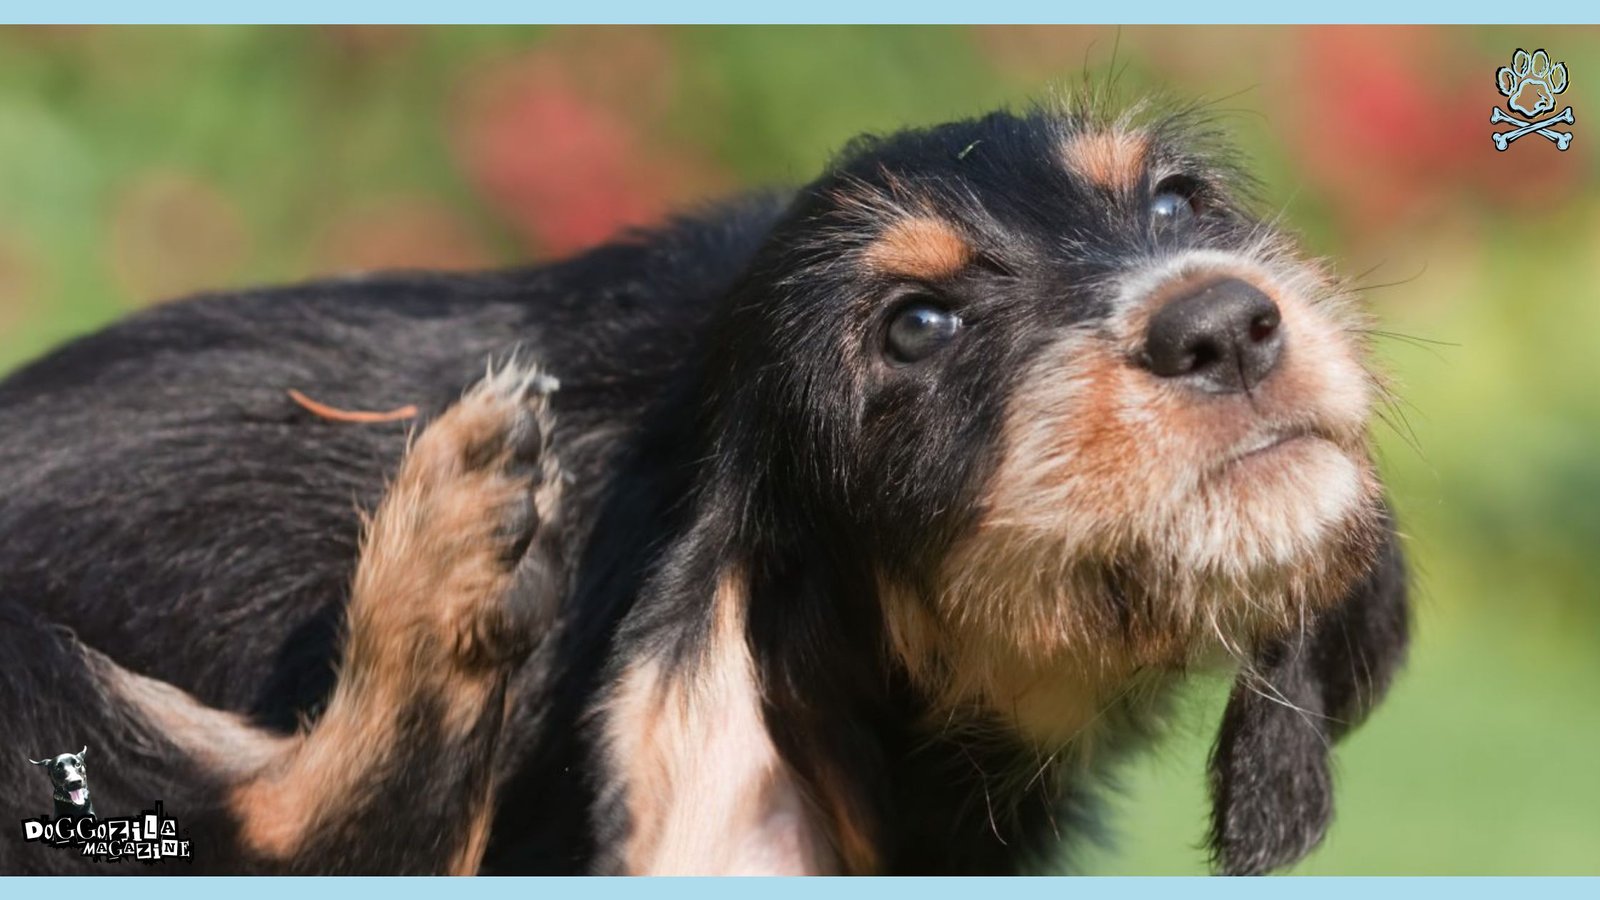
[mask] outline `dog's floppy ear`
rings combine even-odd
[[[1390,512],[1384,509],[1384,539],[1372,567],[1344,600],[1318,617],[1303,634],[1259,647],[1253,664],[1239,675],[1226,709],[1210,765],[1213,804],[1210,845],[1214,867],[1223,874],[1261,874],[1296,862],[1320,844],[1334,812],[1329,757],[1333,743],[1357,725],[1380,698],[1404,657],[1409,631],[1405,568]]]
[[[43,760],[34,760],[29,758],[30,763],[37,765],[48,765],[52,760],[48,758]]]

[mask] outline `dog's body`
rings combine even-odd
[[[0,657],[23,661],[0,682],[0,714],[36,744],[66,739],[47,699],[70,694],[83,710],[72,728],[98,743],[101,809],[136,809],[155,800],[196,819],[195,850],[214,869],[565,872],[1009,872],[1043,863],[1087,823],[1100,772],[1147,735],[1171,686],[1219,651],[1247,662],[1215,754],[1214,848],[1224,871],[1266,871],[1309,852],[1329,820],[1327,746],[1377,701],[1405,646],[1404,572],[1364,445],[1369,383],[1325,282],[1234,207],[1225,182],[1181,132],[1043,113],[982,119],[860,147],[820,184],[793,197],[757,197],[540,269],[483,275],[378,277],[203,299],[150,310],[31,364],[0,389]],[[407,483],[454,484],[406,455],[409,422],[332,422],[289,399],[289,389],[339,408],[418,407],[436,444],[474,453],[447,411],[492,360],[514,355],[559,378],[544,455],[564,472],[558,513],[541,509],[534,557],[558,615],[497,687],[467,690],[449,665],[434,686],[350,678],[352,660],[385,658],[360,614],[427,566],[445,567],[477,545],[386,541],[382,528]],[[1235,293],[1176,325],[1174,342],[1242,302],[1247,281],[1278,300],[1289,344],[1260,319],[1223,370],[1169,360],[1153,305],[1214,281]],[[378,783],[439,805],[424,824],[399,801],[370,796],[358,820],[310,821],[316,786],[332,783],[318,740],[375,741],[377,723],[400,720],[374,758]],[[72,867],[71,858],[4,844],[4,870]],[[483,605],[510,588],[436,578],[442,597],[466,592]],[[1174,216],[1173,195],[1191,206],[1189,233],[1144,215],[1151,198]],[[1214,453],[1232,469],[1195,476],[1190,459]],[[363,551],[358,508],[381,510]],[[0,770],[8,808],[22,776]],[[308,734],[286,738],[303,716],[320,717]]]
[[[88,785],[86,764],[87,746],[77,753],[65,753],[41,760],[29,760],[32,764],[45,767],[46,772],[51,779],[54,813],[57,818],[94,816],[93,799]]]

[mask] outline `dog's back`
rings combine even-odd
[[[757,199],[550,267],[481,275],[397,275],[321,282],[283,289],[206,297],[155,308],[47,355],[0,383],[0,583],[0,656],[18,662],[0,683],[0,717],[21,727],[18,742],[45,746],[83,736],[104,746],[95,793],[102,813],[134,811],[163,798],[170,809],[191,808],[210,792],[208,785],[187,785],[163,764],[182,755],[163,735],[119,711],[81,660],[74,639],[136,672],[171,683],[219,709],[240,712],[284,733],[318,710],[333,685],[342,609],[359,549],[361,511],[375,508],[416,424],[408,421],[356,426],[323,420],[291,399],[288,390],[339,408],[385,408],[414,403],[426,421],[456,399],[490,358],[535,357],[563,372],[556,413],[570,481],[565,503],[571,528],[584,528],[615,441],[596,439],[629,427],[642,408],[691,362],[698,329],[770,222],[774,204]],[[18,818],[36,814],[37,771],[0,759],[0,804]],[[30,853],[0,865],[6,871],[52,866],[66,855]]]

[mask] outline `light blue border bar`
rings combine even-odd
[[[1144,0],[1126,5],[1033,0],[866,2],[859,0],[809,0],[787,12],[769,0],[698,0],[665,6],[636,0],[536,3],[495,0],[455,0],[449,3],[278,0],[269,4],[184,0],[134,3],[123,0],[60,0],[44,3],[21,1],[0,9],[0,20],[16,24],[75,23],[138,24],[226,23],[287,24],[374,22],[405,24],[574,24],[641,23],[698,24],[960,23],[1191,24],[1204,24],[1489,23],[1506,14],[1504,3],[1377,0],[1346,0],[1324,7],[1247,0],[1228,7],[1185,0]],[[298,900],[345,900],[371,891],[391,900],[453,896],[514,900],[557,897],[746,900],[754,890],[765,900],[825,896],[830,900],[881,900],[886,893],[911,892],[920,900],[972,900],[975,891],[992,892],[1011,900],[1127,898],[1154,900],[1290,896],[1315,900],[1349,900],[1354,889],[1366,900],[1446,892],[1452,900],[1499,900],[1507,896],[1583,900],[1600,896],[1600,878],[1313,878],[1263,879],[1145,878],[913,879],[762,879],[758,885],[742,879],[292,879],[135,878],[109,882],[99,878],[0,879],[5,895],[63,897],[111,894],[122,900],[227,897],[231,900],[281,900],[287,890]],[[1590,0],[1546,0],[1536,14],[1550,22],[1600,22],[1600,5]]]
[[[902,894],[921,900],[973,900],[975,895],[1000,900],[1217,900],[1242,898],[1309,898],[1313,900],[1377,900],[1443,896],[1455,900],[1503,900],[1508,896],[1560,900],[1588,900],[1600,894],[1600,878],[1342,878],[1209,879],[1205,878],[1071,878],[753,879],[483,878],[474,879],[210,878],[103,879],[71,877],[30,879],[0,878],[0,889],[18,898],[115,896],[119,900],[175,900],[226,897],[230,900],[281,900],[290,893],[298,900],[349,900],[353,897],[376,896],[389,900],[446,896],[514,900],[669,898],[673,900],[798,900],[822,896],[830,900],[880,900]]]
[[[684,0],[668,3],[639,0],[563,0],[559,3],[503,0],[454,0],[446,3],[417,0],[292,0],[222,3],[212,0],[62,0],[58,2],[11,0],[0,8],[0,19],[20,23],[313,23],[374,22],[410,24],[477,23],[489,24],[666,23],[693,24],[724,23],[997,23],[1157,24],[1426,23],[1491,23],[1510,15],[1535,15],[1547,22],[1600,22],[1600,5],[1591,0],[1551,0],[1532,6],[1473,0],[1347,0],[1326,3],[1285,3],[1280,0],[1237,0],[1233,4],[1198,3],[1193,0],[1141,0],[1129,3],[1077,3],[1066,0],[807,0],[791,4],[769,0]]]

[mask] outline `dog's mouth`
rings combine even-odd
[[[1337,444],[1326,434],[1311,428],[1298,426],[1265,429],[1241,442],[1225,455],[1218,467],[1219,472],[1268,465],[1283,465],[1292,464],[1292,456],[1305,452],[1315,445],[1331,445],[1330,449],[1338,449]]]
[[[1303,429],[1285,429],[1283,430],[1270,430],[1245,443],[1234,452],[1233,460],[1238,461],[1269,452],[1293,441],[1313,437],[1311,433]]]
[[[89,790],[85,787],[79,787],[67,790],[67,795],[71,803],[79,806],[84,805],[87,800]]]

